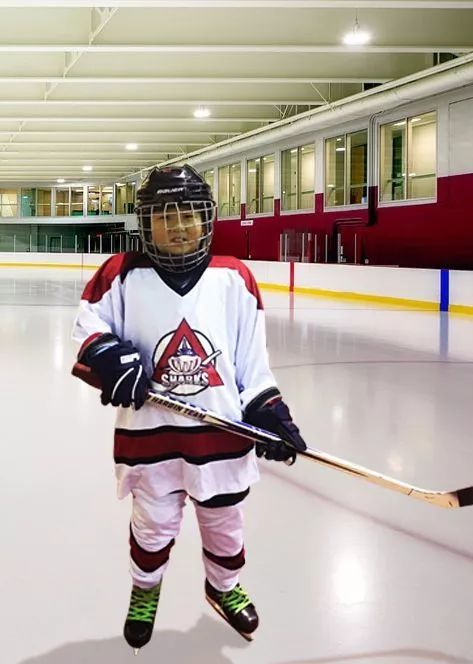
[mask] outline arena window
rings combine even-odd
[[[18,191],[15,189],[0,189],[0,217],[16,217],[18,210]]]
[[[214,194],[215,195],[214,189],[215,179],[215,173],[214,169],[210,169],[203,172],[203,177],[206,183],[207,183]]]
[[[313,143],[283,151],[281,155],[281,209],[284,211],[314,209],[314,189],[315,149]]]
[[[274,195],[274,155],[268,155],[247,161],[247,214],[273,213]]]
[[[37,216],[51,216],[51,210],[52,190],[49,188],[37,188]]]
[[[55,211],[56,216],[70,216],[70,187],[63,188],[56,188],[55,191],[56,200],[55,207],[56,213]]]
[[[381,126],[380,139],[380,201],[385,202],[417,199],[434,198],[436,194],[437,146],[437,121],[436,112],[430,112],[424,114],[398,120]]]
[[[333,207],[347,205],[367,204],[367,130],[363,130],[330,138],[325,141],[325,207]]]
[[[227,217],[240,216],[240,200],[241,178],[241,169],[240,162],[223,167],[219,167],[218,172],[218,217]]]
[[[116,214],[131,214],[134,212],[135,202],[135,191],[136,187],[135,183],[115,183],[115,210]]]

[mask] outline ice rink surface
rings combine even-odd
[[[77,270],[4,268],[0,269],[1,509],[1,664],[275,664],[374,664],[473,663],[473,507],[450,511],[424,504],[302,460],[291,468],[272,462],[262,462],[263,479],[252,491],[246,505],[246,565],[241,580],[259,610],[261,625],[252,644],[246,642],[211,611],[204,599],[200,541],[192,508],[189,504],[164,582],[153,641],[135,657],[120,635],[129,599],[128,540],[129,502],[116,500],[112,455],[113,409],[100,406],[97,392],[69,376],[76,349],[69,336],[83,284],[93,273]],[[264,292],[270,359],[277,380],[309,445],[425,488],[454,489],[473,484],[473,318],[383,308],[332,300]]]

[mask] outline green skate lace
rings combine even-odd
[[[227,592],[222,592],[221,597],[221,605],[223,609],[225,609],[234,615],[239,613],[252,603],[246,592],[242,588],[239,583],[233,589]]]
[[[134,586],[132,590],[127,620],[132,620],[152,623],[154,620],[159,600],[161,585],[159,585],[149,589],[144,589]]]

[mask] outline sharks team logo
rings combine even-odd
[[[221,350],[215,350],[210,341],[200,331],[192,330],[184,318],[178,328],[162,337],[156,347],[153,357],[154,371],[152,380],[161,384],[171,392],[177,395],[194,395],[209,387],[224,385],[222,380],[216,369],[216,358],[221,354]]]

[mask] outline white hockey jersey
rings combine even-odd
[[[110,332],[125,340],[130,340],[139,349],[145,369],[152,380],[164,386],[175,396],[234,419],[241,419],[242,411],[255,397],[276,384],[268,365],[262,302],[255,280],[249,269],[240,260],[229,257],[212,257],[208,266],[190,290],[180,294],[162,279],[146,255],[129,252],[111,257],[95,274],[84,290],[72,337],[84,345],[98,333]],[[146,403],[140,410],[117,408],[114,448],[119,497],[124,497],[140,482],[151,482],[160,496],[182,489],[200,502],[218,494],[240,492],[259,479],[253,445],[246,439],[193,421]]]

